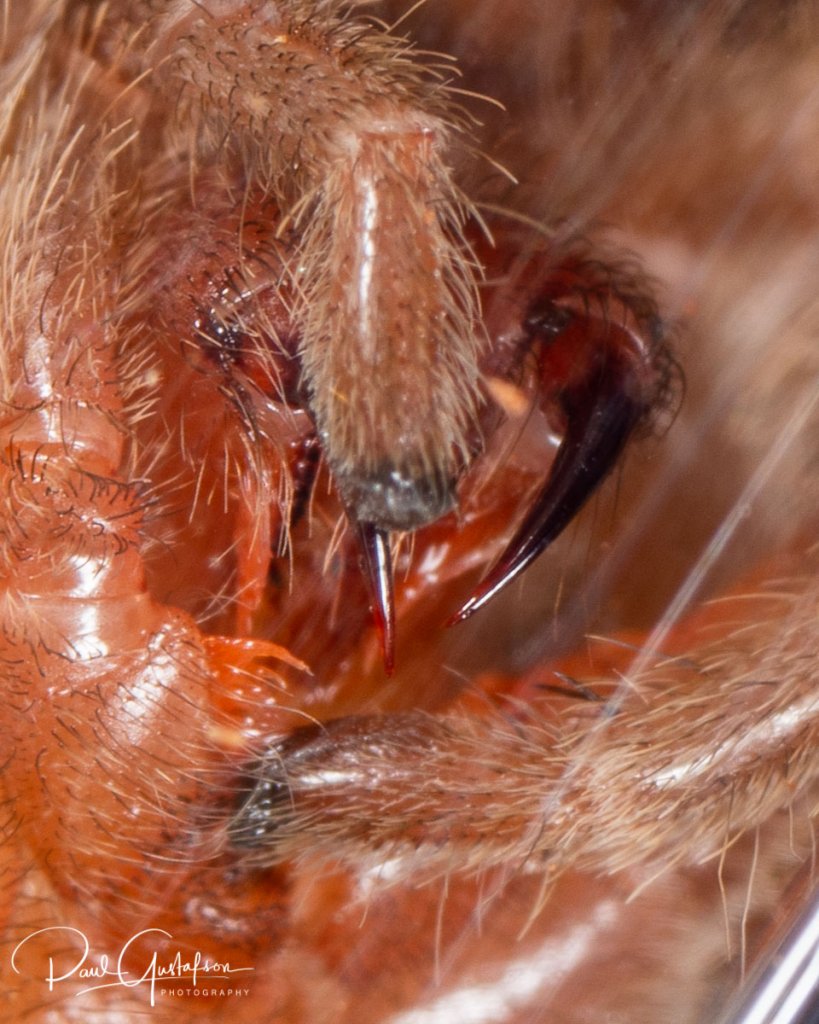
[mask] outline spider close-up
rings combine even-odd
[[[815,885],[817,479],[819,8],[813,0],[589,0],[277,0],[4,0],[2,30],[0,605],[2,844],[0,1002],[7,1020],[47,1023],[230,1020],[269,1024],[466,1024],[811,1021],[815,966],[796,971],[783,1017],[760,1008],[765,972],[798,937]]]

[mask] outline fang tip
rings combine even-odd
[[[395,611],[392,566],[388,532],[369,522],[358,521],[356,525],[359,542],[363,571],[370,596],[372,611],[380,637],[385,671],[389,677],[393,674],[395,662]]]

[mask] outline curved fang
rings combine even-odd
[[[593,323],[604,329],[597,341],[603,341],[586,370],[576,381],[558,391],[557,402],[565,416],[566,428],[548,478],[503,554],[469,599],[448,621],[449,626],[464,620],[486,604],[501,590],[525,570],[560,534],[582,508],[616,464],[632,432],[651,407],[656,396],[656,370],[646,346],[636,334],[624,327],[594,319],[585,321],[586,331]]]
[[[395,661],[394,657],[395,643],[395,612],[392,565],[388,531],[382,529],[371,522],[355,521],[358,537],[363,571],[370,596],[372,611],[380,637],[385,670],[389,677],[393,674]]]

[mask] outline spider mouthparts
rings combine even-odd
[[[617,462],[634,428],[646,413],[646,402],[635,388],[632,367],[616,354],[603,355],[605,363],[575,386],[561,393],[559,401],[566,415],[566,430],[548,477],[510,543],[489,573],[459,610],[448,619],[447,626],[463,621],[485,605],[508,584],[524,571],[562,532],[582,508]]]
[[[391,462],[386,461],[373,469],[358,470],[347,467],[340,469],[333,467],[333,475],[348,509],[352,510],[356,520],[370,523],[386,531],[412,531],[438,519],[455,505],[455,479],[443,471],[423,471],[398,466]]]
[[[371,606],[376,625],[380,635],[385,671],[388,676],[392,676],[394,669],[395,629],[395,612],[392,565],[388,532],[370,522],[353,520],[358,536],[363,571],[370,596]]]

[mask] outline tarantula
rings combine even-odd
[[[814,5],[614,3],[427,3],[409,11],[355,0],[6,0],[3,39],[2,594],[4,859],[2,994],[12,1020],[219,1019],[274,1022],[475,1020],[705,1020],[717,1015],[792,877],[809,894],[816,764],[814,480],[817,379],[812,268],[818,235],[810,183],[816,35]]]

